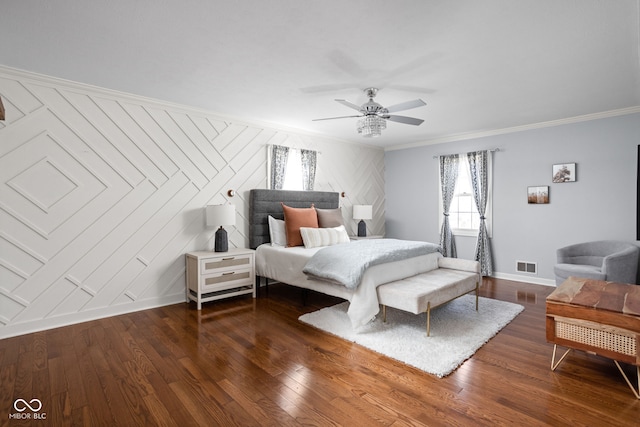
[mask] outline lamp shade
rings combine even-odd
[[[235,225],[235,217],[236,215],[235,206],[231,204],[226,204],[222,205],[208,205],[206,208],[206,227],[215,227],[227,225]]]
[[[372,205],[354,205],[353,208],[353,218],[356,219],[368,219],[366,220],[372,219]]]

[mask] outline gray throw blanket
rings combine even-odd
[[[327,247],[320,250],[309,259],[302,271],[309,276],[342,284],[350,289],[355,289],[359,284],[367,268],[375,265],[402,260],[440,251],[440,246],[432,243],[391,239],[371,239],[367,240],[359,240]]]

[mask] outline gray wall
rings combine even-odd
[[[497,276],[516,275],[515,260],[538,262],[538,275],[530,278],[532,282],[552,283],[556,248],[578,242],[603,239],[612,239],[636,242],[636,185],[637,147],[640,142],[640,113],[628,115],[448,143],[385,152],[386,230],[387,237],[438,242],[438,162],[433,156],[474,150],[499,148],[499,152],[493,153],[494,167],[493,192],[494,196],[493,235],[494,267]],[[577,182],[558,184],[551,183],[552,164],[577,162]],[[528,205],[526,195],[527,186],[550,185],[550,205]],[[457,236],[458,257],[472,259],[475,249],[475,238]]]

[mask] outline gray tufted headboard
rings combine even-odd
[[[338,192],[306,191],[272,190],[264,189],[251,189],[250,194],[249,222],[250,248],[255,249],[261,244],[270,242],[268,222],[268,216],[270,215],[277,219],[284,219],[281,202],[288,206],[300,208],[309,208],[313,203],[315,207],[325,209],[334,209],[339,207],[339,196]]]

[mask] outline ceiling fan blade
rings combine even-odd
[[[313,94],[329,92],[338,92],[353,89],[358,89],[359,85],[356,83],[343,83],[345,84],[326,85],[308,86],[310,87],[299,88],[300,92],[307,94]]]
[[[424,101],[420,99],[416,99],[416,100],[409,101],[397,104],[387,107],[385,108],[389,112],[394,112],[406,110],[415,108],[420,107],[426,105]]]
[[[436,93],[436,90],[429,88],[420,87],[416,86],[400,85],[397,85],[389,84],[383,87],[396,90],[417,93],[432,94]]]
[[[329,120],[346,118],[350,118],[363,117],[363,115],[353,115],[349,116],[343,116],[326,118],[314,119],[311,120],[313,121],[318,121]]]
[[[334,100],[350,108],[354,109],[358,111],[361,111],[361,106],[359,106],[343,99],[336,99]]]
[[[382,117],[388,120],[405,124],[408,124],[417,126],[424,122],[424,120],[411,117],[402,116],[394,115],[383,115],[380,117]]]

